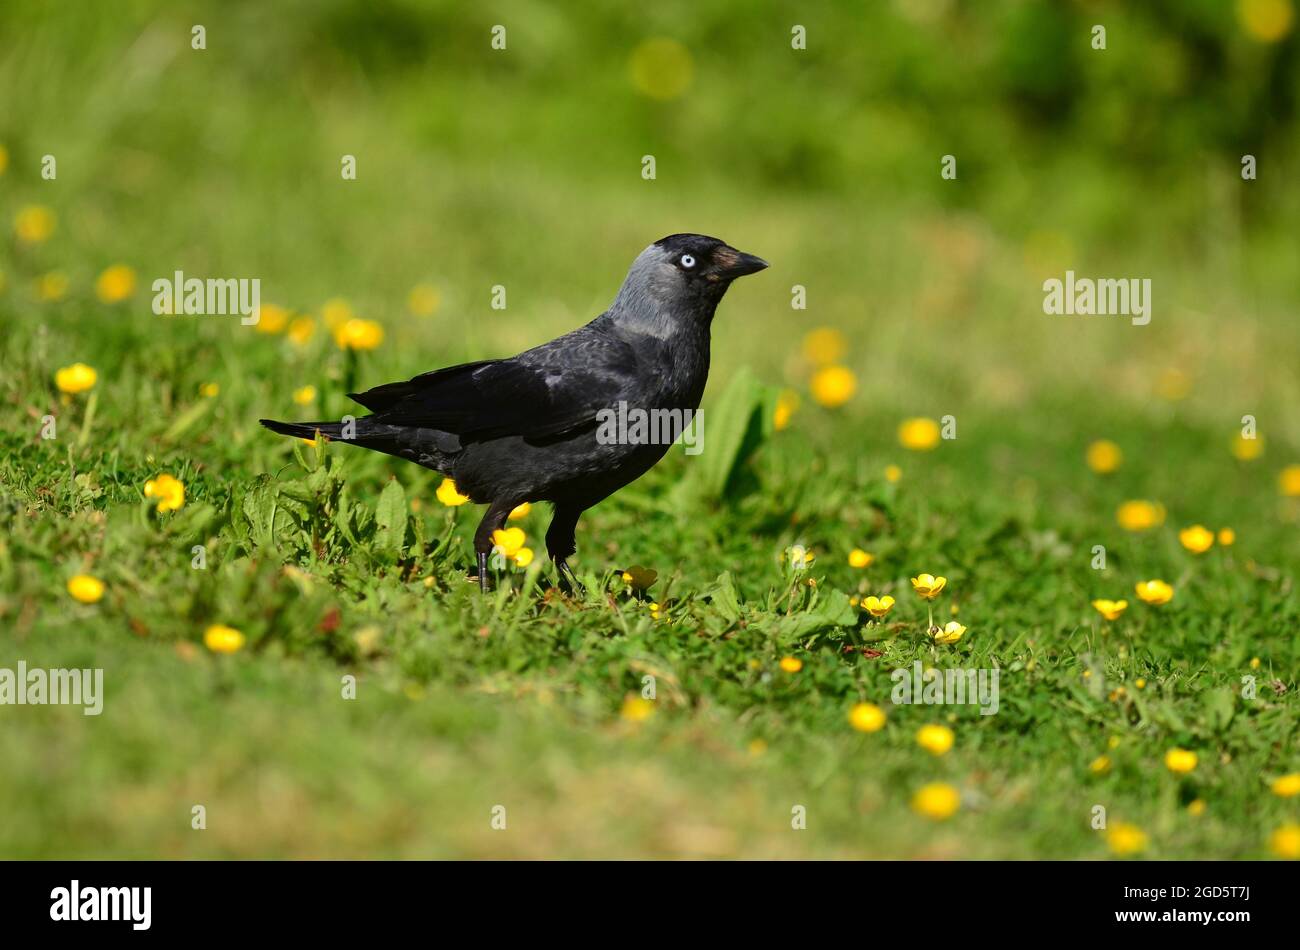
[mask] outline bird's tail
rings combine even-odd
[[[339,422],[285,422],[267,419],[259,419],[260,423],[270,430],[283,435],[292,436],[308,439],[315,439],[318,432],[327,437],[336,439],[341,435],[343,424]]]
[[[279,434],[314,440],[317,435],[402,458],[450,476],[451,461],[460,447],[455,436],[434,431],[375,422],[370,416],[351,420],[346,424],[340,421],[304,422],[285,422],[267,419],[258,420],[263,426]]]

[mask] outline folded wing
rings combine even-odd
[[[560,435],[593,423],[600,408],[615,408],[619,399],[634,401],[638,372],[637,354],[628,342],[611,335],[580,331],[510,359],[463,364],[414,377],[408,381],[384,385],[350,397],[373,412],[375,422],[429,428],[457,434],[465,442],[513,435],[532,439]]]

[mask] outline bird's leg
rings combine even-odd
[[[570,593],[585,594],[585,589],[567,562],[567,558],[576,551],[575,531],[577,522],[582,512],[580,508],[557,502],[552,521],[545,536],[548,553],[555,564],[562,583]]]
[[[492,534],[503,527],[514,505],[494,501],[486,511],[475,533],[474,540],[480,588],[481,592],[486,594],[488,590],[487,570],[488,564],[488,557],[493,547]]]

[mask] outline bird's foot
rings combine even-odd
[[[487,564],[488,556],[486,552],[478,552],[477,557],[478,575],[480,590],[485,596],[488,592],[488,581]]]
[[[557,559],[555,563],[560,577],[562,587],[569,595],[585,596],[586,592],[584,585],[579,581],[573,570],[568,564],[566,559]]]

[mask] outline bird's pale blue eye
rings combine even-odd
[[[686,268],[692,268],[695,264],[695,258],[691,255],[687,254],[682,256],[681,261],[681,265]]]

